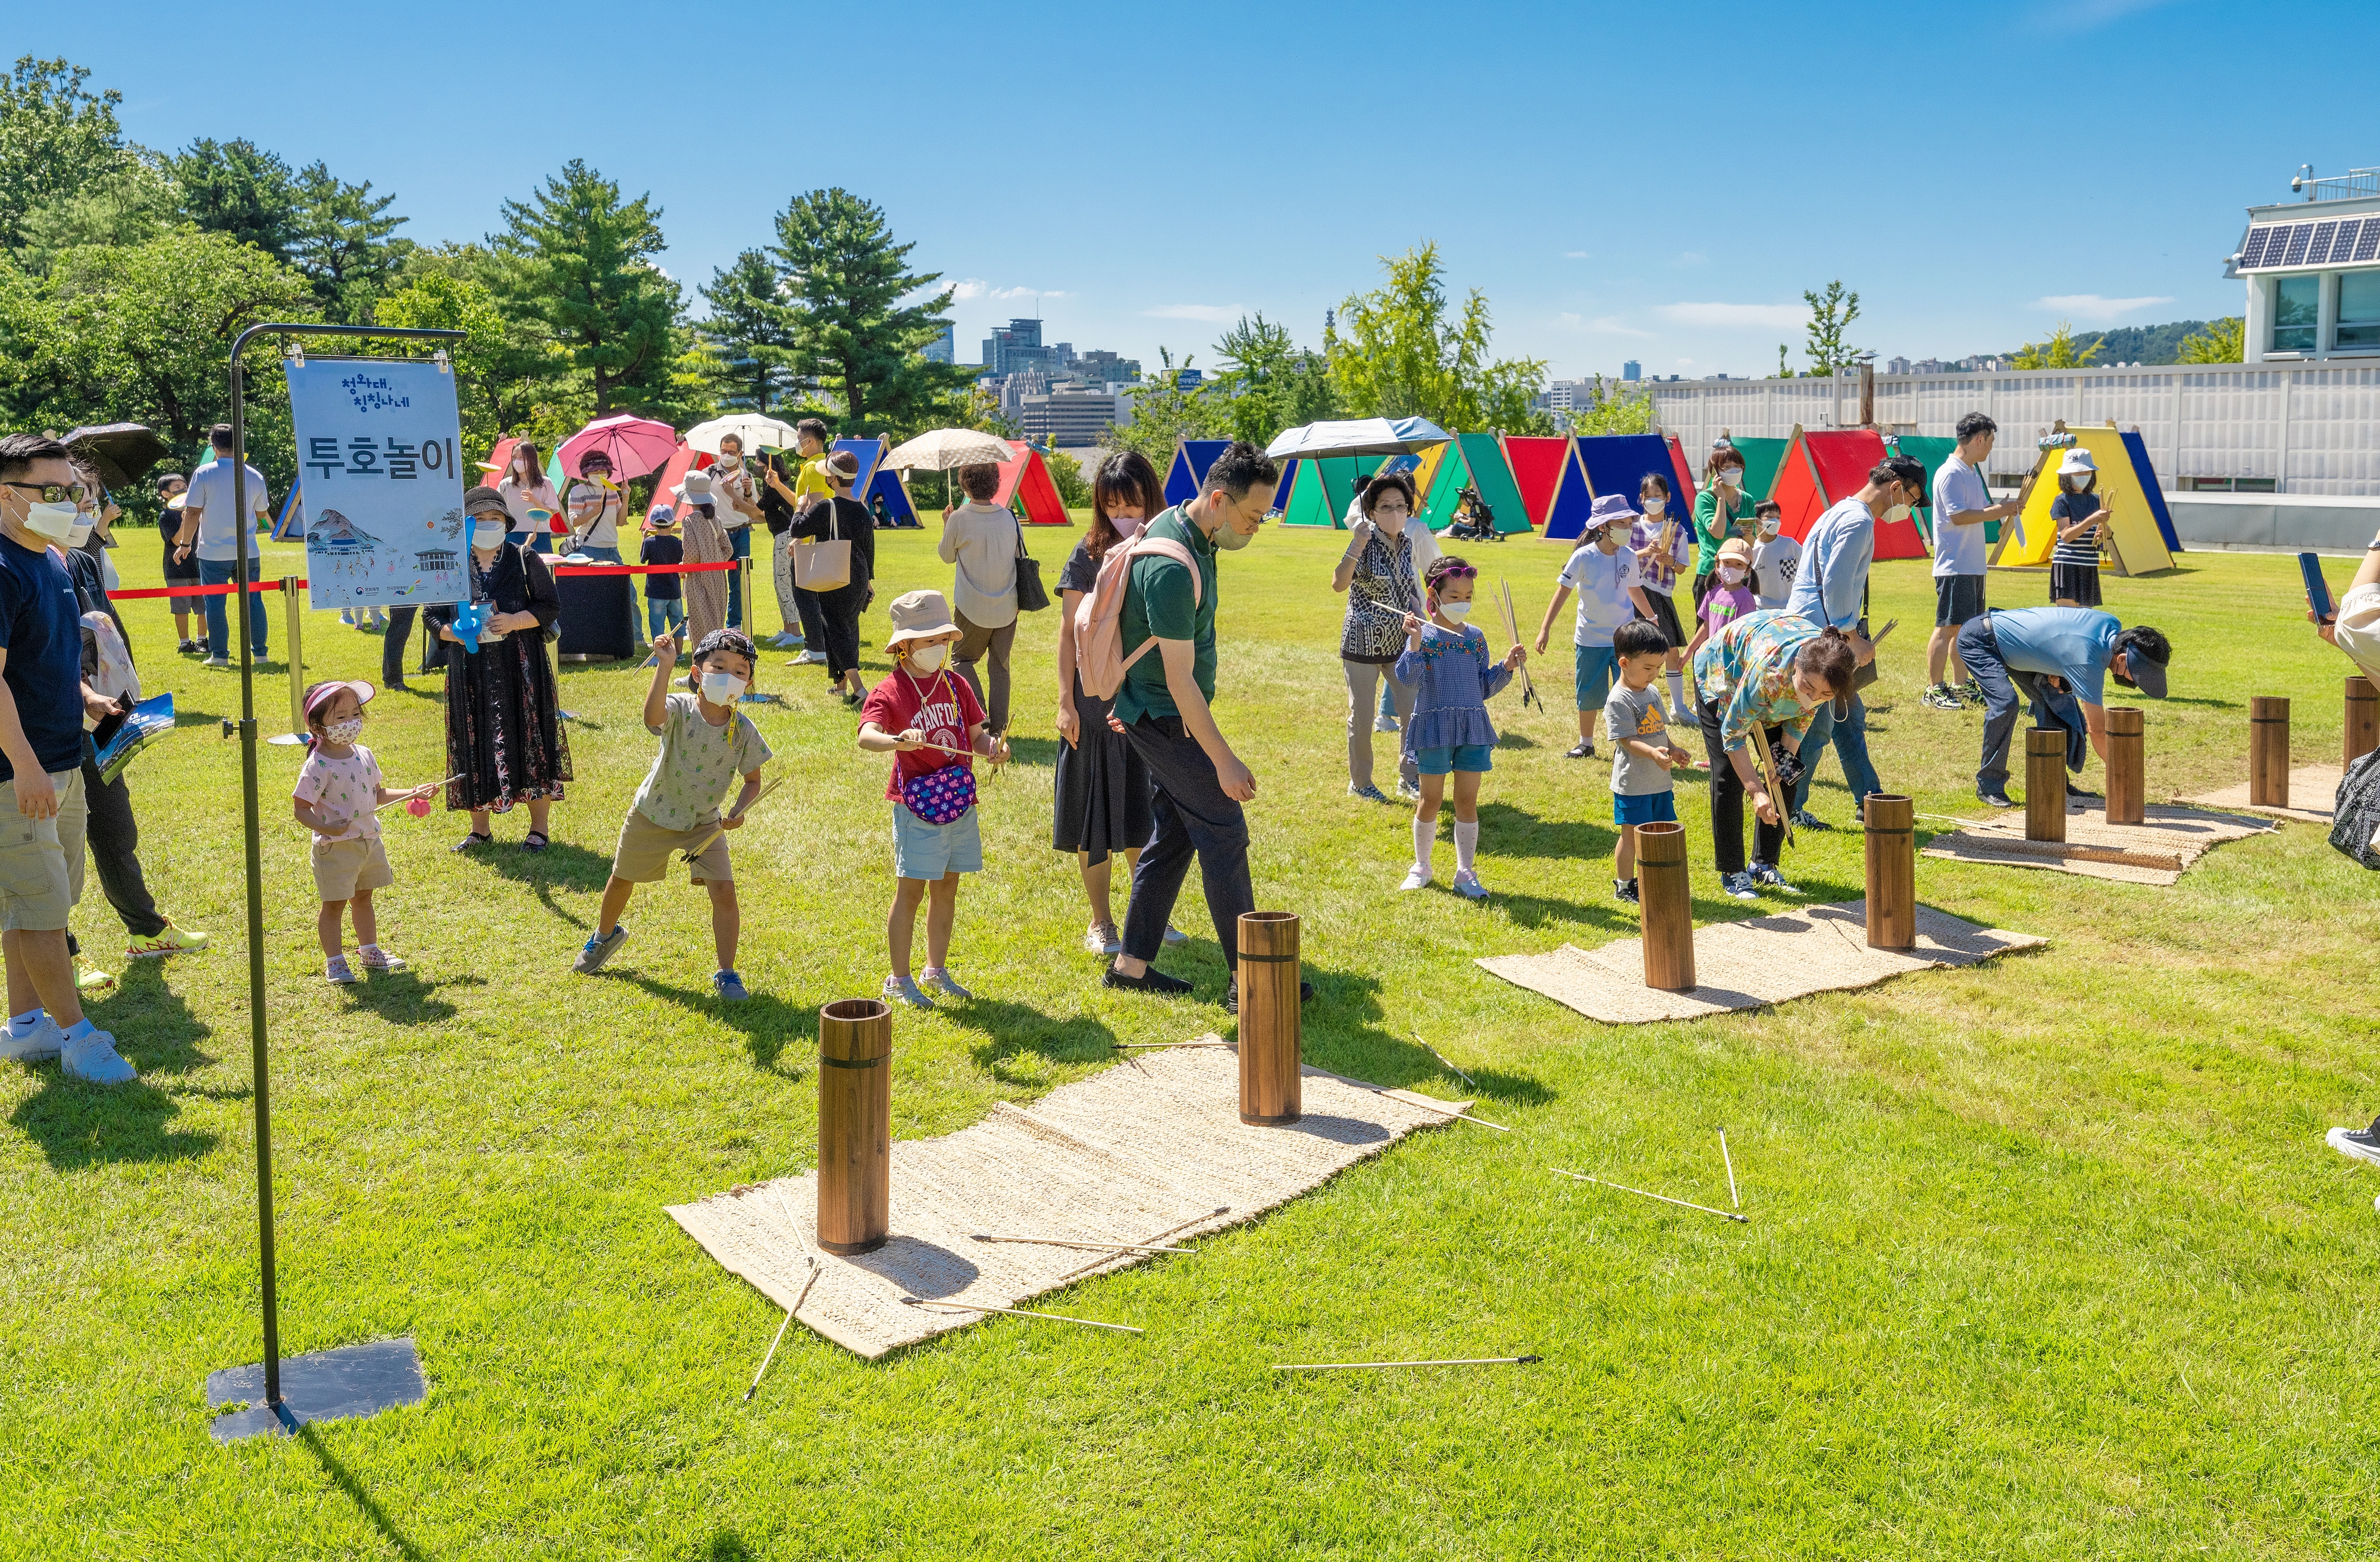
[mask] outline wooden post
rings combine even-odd
[[[2138,824],[2144,821],[2144,714],[2142,708],[2110,707],[2105,711],[2107,745],[2106,817],[2109,823]]]
[[[847,999],[828,1003],[820,1011],[818,1236],[820,1248],[836,1254],[861,1254],[883,1246],[889,1234],[889,1159],[891,1009],[878,999]]]
[[[2359,674],[2345,679],[2342,768],[2351,766],[2356,759],[2380,746],[2380,692],[2372,682]]]
[[[1865,798],[1863,811],[1865,833],[1865,930],[1869,948],[1907,951],[1915,941],[1913,799],[1905,795],[1872,793]]]
[[[1646,987],[1663,990],[1686,991],[1696,986],[1688,866],[1683,827],[1677,822],[1656,822],[1636,826],[1638,879]]]
[[[1237,918],[1238,952],[1240,1121],[1249,1125],[1276,1126],[1297,1122],[1302,1116],[1299,919],[1293,913],[1253,912]]]
[[[2027,730],[2026,736],[2026,786],[2025,807],[2026,839],[2030,841],[2064,842],[2066,836],[2067,783],[2065,760],[2068,740],[2064,728]]]
[[[2286,697],[2252,696],[2251,705],[2249,804],[2255,806],[2288,807],[2289,792],[2289,700]]]

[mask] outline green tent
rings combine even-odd
[[[1361,456],[1339,456],[1307,460],[1303,464],[1312,469],[1308,477],[1300,478],[1302,483],[1318,475],[1320,494],[1334,526],[1342,525],[1347,509],[1363,481],[1378,472],[1390,457],[1384,455]]]
[[[1337,526],[1338,515],[1330,509],[1315,463],[1308,459],[1291,462],[1289,469],[1290,490],[1281,522],[1284,526],[1330,527]]]
[[[1745,491],[1756,502],[1771,498],[1779,467],[1791,442],[1785,439],[1730,436],[1730,442],[1745,461]]]
[[[1454,450],[1441,465],[1444,472],[1462,474],[1449,493],[1444,515],[1450,522],[1459,501],[1454,492],[1465,484],[1475,488],[1494,515],[1497,532],[1507,535],[1530,532],[1534,528],[1499,437],[1491,433],[1458,434]],[[1430,518],[1434,530],[1441,525],[1434,505]]]
[[[1439,457],[1427,493],[1422,496],[1422,520],[1434,532],[1441,531],[1451,523],[1460,503],[1460,491],[1467,480],[1464,466],[1453,448],[1448,446]]]

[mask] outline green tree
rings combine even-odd
[[[1803,296],[1812,314],[1805,329],[1805,354],[1812,365],[1810,374],[1825,377],[1850,371],[1856,365],[1858,351],[1848,344],[1847,333],[1852,323],[1860,316],[1860,300],[1857,292],[1847,292],[1839,279],[1828,283],[1823,292],[1805,291]]]
[[[84,88],[90,72],[61,58],[40,60],[27,54],[0,80],[0,248],[15,248],[20,224],[33,212],[75,196],[93,183],[109,178],[135,160],[125,141],[115,114],[122,96],[112,90],[94,95]]]
[[[222,233],[261,249],[277,260],[286,260],[298,231],[302,197],[295,176],[283,159],[244,139],[223,142],[202,138],[166,161],[183,218],[203,230]]]
[[[2186,337],[2180,345],[2178,361],[2188,365],[2244,362],[2244,318],[2228,317],[2208,323],[2204,330]]]
[[[447,349],[456,373],[461,435],[467,451],[490,451],[507,430],[525,423],[532,413],[531,385],[505,378],[500,366],[505,361],[505,324],[492,292],[480,283],[449,274],[428,272],[376,301],[373,323],[399,328],[462,330],[466,337]],[[395,344],[370,344],[368,351],[402,351]]]
[[[2060,320],[2054,327],[2047,340],[2040,344],[2028,344],[2010,357],[2011,367],[2022,369],[2067,369],[2086,366],[2098,355],[2099,344],[2095,342],[2078,352],[2070,321]]]
[[[1138,450],[1161,474],[1169,470],[1177,440],[1225,437],[1227,413],[1220,397],[1213,396],[1206,383],[1183,384],[1182,377],[1195,360],[1188,355],[1176,366],[1169,348],[1160,346],[1160,368],[1155,374],[1146,374],[1131,397],[1131,423],[1111,427],[1102,438],[1103,451]]]
[[[597,417],[625,410],[660,415],[686,400],[674,377],[685,345],[681,288],[653,263],[665,242],[649,195],[624,202],[619,186],[574,158],[527,201],[504,201],[505,232],[491,236],[492,290],[506,315],[534,327],[522,358],[507,367],[532,376],[552,365],[544,342],[563,348],[571,374],[583,380],[586,404]]]
[[[298,198],[286,247],[287,257],[310,279],[325,318],[337,323],[368,323],[372,300],[387,290],[413,244],[392,235],[409,219],[387,214],[395,195],[374,197],[370,180],[356,186],[336,179],[319,160],[298,173],[294,182]]]
[[[1224,369],[1208,394],[1229,436],[1263,445],[1282,429],[1335,417],[1336,399],[1325,361],[1319,355],[1295,348],[1286,328],[1266,321],[1260,312],[1252,318],[1244,315],[1215,346]]]
[[[1346,336],[1325,335],[1330,376],[1342,417],[1425,417],[1453,431],[1498,429],[1515,433],[1550,432],[1551,417],[1535,405],[1544,386],[1546,364],[1540,359],[1495,360],[1490,357],[1490,310],[1484,294],[1475,287],[1467,294],[1459,316],[1451,316],[1444,271],[1434,240],[1399,256],[1381,258],[1388,280],[1380,289],[1346,298],[1337,313]]]
[[[1583,436],[1611,434],[1640,434],[1654,431],[1655,409],[1650,392],[1631,390],[1624,384],[1608,381],[1598,373],[1589,390],[1587,406],[1572,409],[1568,430]]]
[[[18,224],[18,259],[28,270],[44,272],[59,251],[89,245],[128,247],[147,242],[166,231],[176,220],[176,195],[172,184],[154,156],[144,154],[128,159],[114,172],[90,181],[73,194],[45,201],[28,212]]]
[[[700,289],[712,312],[699,329],[702,335],[717,345],[723,359],[719,386],[723,396],[765,415],[795,394],[794,357],[795,342],[781,298],[781,278],[765,251],[747,248],[730,267],[715,269],[711,282]]]
[[[842,401],[841,430],[845,433],[916,432],[951,411],[974,371],[927,360],[920,353],[952,323],[945,313],[953,294],[947,287],[917,303],[903,304],[941,281],[941,274],[911,272],[908,259],[915,245],[895,243],[881,209],[839,187],[795,196],[776,220],[778,243],[770,249],[783,279],[783,321],[792,342],[794,369]]]
[[[1051,449],[1042,458],[1063,503],[1070,508],[1087,508],[1092,503],[1091,487],[1079,461],[1066,452]]]

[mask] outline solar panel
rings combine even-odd
[[[2289,266],[2302,265],[2314,224],[2301,223],[2292,225],[2285,260],[2280,263]]]
[[[2339,221],[2327,254],[2330,263],[2346,263],[2350,258],[2354,243],[2361,225],[2361,219],[2350,218]]]
[[[2269,239],[2277,229],[2268,224],[2251,227],[2242,251],[2240,264],[2240,270],[2253,270],[2260,266]]]
[[[2331,240],[2339,224],[2335,221],[2327,221],[2317,224],[2308,251],[2306,264],[2322,264],[2328,259]]]
[[[2380,258],[2380,218],[2371,218],[2365,220],[2352,257],[2353,260],[2360,262]]]

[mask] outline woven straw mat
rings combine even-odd
[[[2289,806],[2267,806],[2250,803],[2250,785],[2246,781],[2195,797],[2182,798],[2176,801],[2212,808],[2242,810],[2305,822],[2329,825],[2334,821],[2337,793],[2344,775],[2341,766],[2315,765],[2293,769],[2289,778]]]
[[[2268,822],[2181,806],[2146,805],[2140,825],[2111,825],[2107,821],[2103,801],[2070,800],[2065,843],[2178,855],[2181,870],[2033,854],[1999,843],[2025,840],[2022,811],[1934,836],[1919,854],[1929,857],[2069,873],[2121,882],[2169,887],[2204,853],[2217,844],[2272,830]]]

